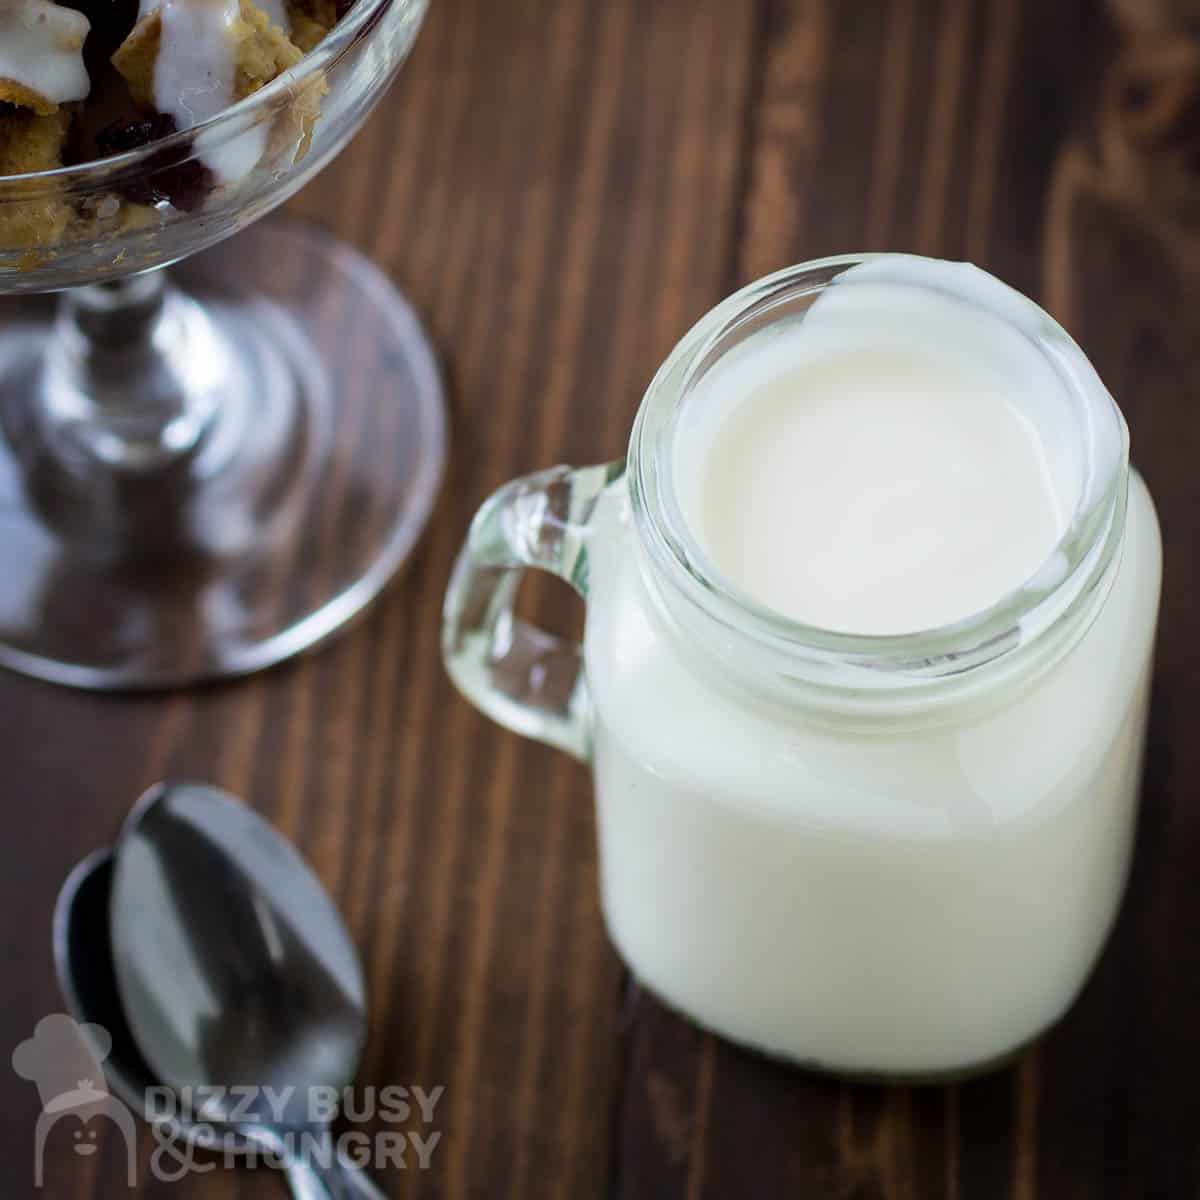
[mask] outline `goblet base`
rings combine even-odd
[[[441,380],[427,337],[405,300],[376,267],[352,249],[320,233],[285,223],[258,226],[172,270],[187,332],[186,366],[212,394],[211,414],[199,435],[179,455],[117,462],[90,442],[72,440],[70,423],[41,420],[54,406],[55,308],[45,296],[3,302],[0,313],[0,665],[59,683],[95,689],[161,688],[249,673],[312,647],[343,626],[376,595],[408,555],[429,516],[445,462],[446,424]]]

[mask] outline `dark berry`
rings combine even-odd
[[[155,113],[145,118],[115,121],[96,134],[97,145],[106,157],[139,149],[154,141],[163,139],[176,132],[177,128],[174,118],[169,114]]]
[[[151,205],[166,201],[184,212],[198,208],[215,184],[211,171],[196,158],[189,158],[193,147],[189,142],[150,154],[136,173],[118,184],[118,190],[132,202]],[[139,149],[176,133],[176,123],[170,114],[156,113],[146,118],[115,122],[96,134],[96,145],[100,156],[107,157]]]

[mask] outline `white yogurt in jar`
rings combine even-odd
[[[870,719],[826,711],[809,693],[791,705],[729,676],[706,639],[672,621],[660,564],[646,551],[624,479],[604,493],[588,532],[589,586],[584,662],[595,715],[594,752],[605,916],[612,938],[636,974],[669,1002],[720,1033],[787,1058],[845,1072],[932,1075],[980,1066],[1036,1036],[1067,1009],[1097,957],[1122,895],[1132,841],[1161,564],[1154,508],[1139,476],[1131,475],[1120,560],[1106,574],[1107,599],[1039,669],[976,668],[976,701],[921,717],[880,704]],[[1093,436],[1052,357],[1032,337],[1044,319],[1033,306],[980,274],[981,307],[932,287],[943,265],[891,258],[859,269],[861,284],[829,287],[801,319],[785,317],[722,355],[679,406],[669,455],[679,512],[719,588],[797,622],[863,636],[934,630],[991,608],[1035,577],[1056,580],[1058,546],[1096,472],[1082,446]],[[1056,344],[1068,371],[1090,372],[1078,351]],[[712,645],[733,636],[714,623]]]
[[[710,372],[689,404],[689,420],[675,450],[676,488],[688,523],[720,574],[756,601],[807,625],[862,634],[893,634],[936,628],[983,609],[1033,576],[1054,549],[1069,519],[1036,431],[1007,397],[1023,383],[990,341],[991,319],[960,319],[959,340],[947,347],[941,338],[937,298],[890,286],[826,292],[802,320],[756,334]],[[888,330],[884,323],[894,303],[906,305],[900,329]]]

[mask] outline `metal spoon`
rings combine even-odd
[[[201,1119],[226,1126],[287,1161],[293,1184],[315,1200],[382,1200],[382,1195],[356,1166],[331,1150],[327,1117],[312,1106],[316,1088],[339,1091],[353,1080],[366,1033],[365,986],[357,954],[338,913],[309,867],[274,829],[231,796],[203,783],[158,784],[143,796],[128,819],[115,852],[110,905],[112,959],[120,1000],[136,1045],[152,1072],[184,1097],[191,1093]]]
[[[172,1148],[169,1166],[174,1173],[181,1163],[190,1163],[194,1150],[246,1156],[255,1153],[260,1147],[232,1129],[217,1134],[211,1125],[183,1120],[177,1107],[167,1111],[148,1102],[148,1091],[163,1086],[142,1056],[124,1015],[112,962],[109,919],[113,858],[111,850],[105,847],[88,856],[73,869],[59,891],[53,918],[53,949],[57,978],[70,1016],[81,1026],[100,1025],[112,1039],[106,1058],[102,1052],[104,1072],[112,1092],[136,1115],[153,1115],[159,1142]],[[314,1195],[306,1174],[285,1163],[283,1173],[295,1200],[307,1200]]]

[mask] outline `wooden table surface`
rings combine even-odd
[[[404,76],[356,141],[291,207],[366,250],[408,290],[444,355],[453,419],[453,460],[432,526],[407,569],[354,631],[318,654],[235,685],[151,698],[102,698],[0,676],[0,765],[8,828],[0,849],[1,1045],[13,1046],[60,1006],[49,954],[50,907],[69,866],[113,833],[137,793],[162,775],[204,776],[245,796],[304,850],[344,911],[366,964],[374,1022],[359,1084],[444,1085],[431,1170],[394,1172],[383,1181],[392,1196],[913,1198],[1189,1197],[1200,1188],[1200,675],[1200,409],[1200,147],[1198,42],[1162,32],[1188,4],[1122,2],[1124,26],[1086,0],[606,0],[436,0]],[[621,455],[642,389],[677,337],[722,295],[775,267],[830,253],[877,247],[972,259],[1039,299],[1081,340],[1122,405],[1164,525],[1166,574],[1142,821],[1133,879],[1114,940],[1069,1019],[1009,1069],[958,1087],[882,1090],[807,1076],[733,1049],[668,1013],[626,977],[601,927],[589,778],[577,764],[493,727],[455,695],[438,661],[438,611],[452,558],[478,503],[501,481],[556,461],[597,462]],[[35,1089],[0,1069],[0,1144],[4,1196],[30,1195]],[[117,1138],[91,1160],[62,1154],[49,1164],[46,1196],[126,1195]],[[169,1186],[148,1180],[149,1137],[142,1137],[142,1195],[245,1199],[280,1195],[275,1178],[221,1170]],[[577,606],[542,596],[542,606],[578,625]]]

